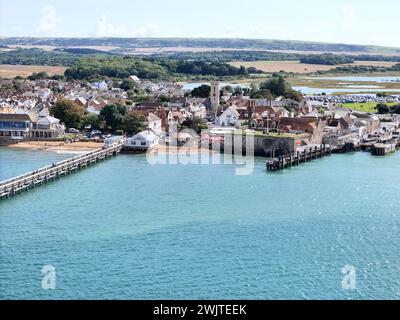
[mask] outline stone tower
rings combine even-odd
[[[220,104],[220,97],[219,82],[215,81],[214,81],[212,82],[211,83],[211,94],[210,92],[211,105],[214,111],[216,112]]]

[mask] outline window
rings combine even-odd
[[[142,141],[141,144],[141,146],[146,146],[146,144],[147,146],[146,141]]]
[[[7,129],[9,128],[14,129],[25,129],[29,128],[29,123],[27,122],[8,121],[7,121],[1,121],[0,124],[0,128]]]

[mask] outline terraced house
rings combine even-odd
[[[60,120],[50,116],[46,115],[40,117],[35,113],[14,114],[10,113],[8,114],[0,113],[0,143],[5,144],[17,143],[19,141],[27,139],[42,140],[56,138],[65,135],[65,129],[64,125],[60,124]]]

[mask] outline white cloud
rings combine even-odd
[[[54,6],[50,5],[46,5],[41,10],[42,14],[42,18],[39,22],[38,31],[41,33],[53,33],[57,31],[57,27],[59,22],[61,19],[57,14],[56,8]]]
[[[126,36],[127,30],[123,27],[119,26],[115,26],[114,24],[108,22],[108,21],[106,16],[102,16],[98,23],[97,34],[99,36],[103,37],[122,36]]]

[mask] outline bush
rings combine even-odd
[[[381,104],[376,105],[378,106],[376,107],[379,114],[385,114],[390,113],[390,108],[385,104],[379,103]]]

